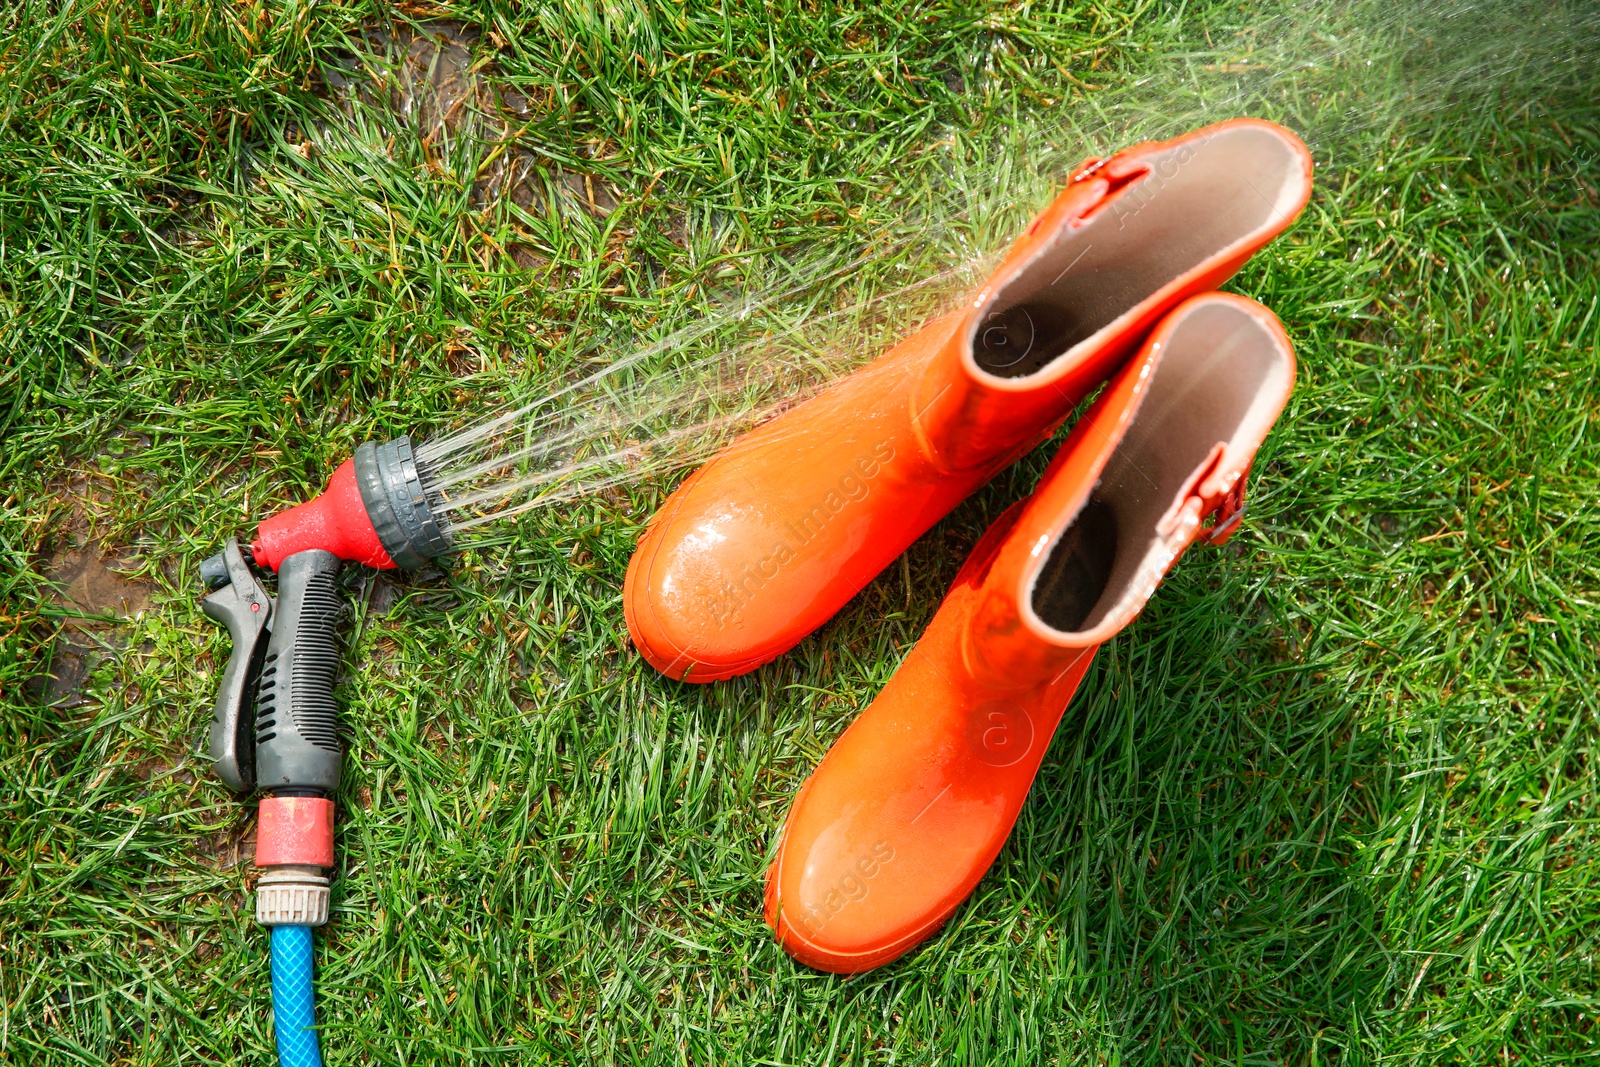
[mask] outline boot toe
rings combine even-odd
[[[656,589],[626,597],[625,616],[631,640],[643,659],[662,674],[680,681],[701,683],[726,679],[753,671],[781,654],[782,649],[766,655],[756,653],[734,641],[717,641],[715,634],[707,635],[702,628],[685,622],[684,616],[673,611],[670,600]]]
[[[795,799],[767,880],[766,919],[787,952],[804,964],[835,973],[856,973],[893,961],[933,935],[960,907],[987,872],[1012,828],[1061,711],[1081,676],[1081,669],[1019,703],[1011,700],[1001,709],[969,685],[957,685],[961,630],[971,589],[959,581],[927,632],[881,694],[834,745]]]
[[[762,543],[759,517],[742,514],[739,507],[724,500],[709,508],[707,498],[716,499],[718,490],[700,477],[679,488],[652,523],[630,561],[624,587],[624,613],[631,639],[643,658],[663,674],[682,681],[709,682],[747,673],[777,657],[798,639],[760,614],[752,621],[731,578],[752,567],[744,558],[750,545]]]
[[[742,635],[717,626],[715,616],[684,605],[685,598],[669,567],[652,574],[647,564],[641,568],[637,554],[625,580],[624,613],[630,637],[639,653],[652,667],[671,678],[691,682],[710,682],[750,672],[781,653],[781,648],[767,655],[740,639]]]
[[[765,918],[785,950],[802,964],[834,973],[854,973],[874,968],[899,957],[932,935],[955,911],[987,869],[1006,828],[1001,804],[991,797],[959,797],[946,790],[931,802],[915,788],[875,797],[863,790],[842,806],[827,796],[815,797],[813,804],[797,803],[767,880]]]

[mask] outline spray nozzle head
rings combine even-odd
[[[437,519],[438,494],[431,490],[429,471],[415,456],[409,437],[403,436],[382,444],[364,443],[331,477],[327,488],[318,498],[262,521],[253,549],[255,561],[274,570],[288,556],[311,548],[381,569],[415,569],[452,547],[445,526]]]
[[[358,448],[353,458],[354,474],[370,521],[383,547],[396,566],[403,570],[413,570],[451,549],[450,538],[436,516],[436,507],[443,502],[430,488],[427,468],[417,459],[409,437],[403,435],[383,444],[365,443]]]

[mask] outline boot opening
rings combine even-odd
[[[1117,556],[1118,533],[1116,511],[1103,499],[1093,494],[1078,515],[1062,534],[1036,580],[1033,593],[1035,613],[1054,629],[1071,632],[1079,629],[1096,606],[1108,585]]]
[[[1034,614],[1050,628],[1069,634],[1108,637],[1137,614],[1188,539],[1187,533],[1168,535],[1159,526],[1180,508],[1221,444],[1240,443],[1252,450],[1271,426],[1293,381],[1293,354],[1261,319],[1233,301],[1218,299],[1190,305],[1171,333],[1139,405],[1087,502],[1061,533],[1033,583],[1030,599]]]
[[[1238,244],[1278,226],[1301,202],[1307,183],[1298,146],[1271,126],[1228,126],[1202,140],[1187,141],[1150,156],[1148,172],[1132,181],[1079,226],[1065,228],[1016,277],[995,292],[973,328],[972,349],[979,370],[1009,380],[1036,374],[1080,346],[1095,346],[1100,335],[1169,283]]]

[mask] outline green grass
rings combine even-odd
[[[1600,370],[1600,141],[1593,8],[1515,5],[1508,14],[1385,5],[1163,7],[1124,0],[1069,6],[768,5],[755,13],[645,3],[561,16],[483,0],[386,12],[368,4],[22,2],[0,20],[0,1063],[271,1063],[265,936],[247,914],[252,815],[191,754],[228,646],[197,608],[198,561],[281,505],[305,498],[360,439],[445,426],[627,350],[823,254],[851,253],[884,232],[923,235],[853,281],[867,295],[1004,242],[1065,161],[1233,112],[1257,113],[1303,130],[1319,161],[1318,192],[1301,222],[1232,283],[1277,310],[1300,349],[1300,388],[1258,463],[1246,529],[1225,550],[1188,557],[1138,622],[1100,653],[995,870],[941,935],[902,963],[847,981],[795,966],[760,920],[761,874],[793,791],[910,648],[985,523],[1032,487],[1049,449],[997,478],[793,654],[748,678],[703,689],[664,682],[628,648],[619,591],[631,547],[672,477],[531,514],[438,570],[405,580],[350,574],[356,606],[340,691],[350,732],[333,921],[318,937],[318,1008],[329,1063],[1574,1063],[1598,1059],[1600,868],[1596,599],[1600,599]],[[408,17],[456,19],[491,114],[435,127],[393,68]],[[87,618],[50,584],[67,549],[101,543],[150,595],[134,619]],[[596,181],[618,204],[608,215],[585,206]],[[85,665],[78,685],[28,681]]]

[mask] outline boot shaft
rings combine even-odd
[[[1075,172],[1062,194],[1034,220],[970,304],[965,318],[921,377],[911,402],[920,437],[936,466],[953,471],[988,462],[1036,439],[1027,429],[1056,422],[1112,372],[1182,294],[1213,289],[1233,275],[1253,252],[1297,215],[1311,195],[1311,160],[1302,142],[1283,127],[1256,120],[1238,118],[1173,140],[1135,145],[1106,160],[1089,160]]]
[[[1212,292],[1190,300],[1174,310],[1073,431],[989,563],[965,634],[964,659],[971,674],[995,689],[1030,688],[1054,676],[1129,624],[1185,550],[1200,538],[1227,533],[1243,502],[1243,487],[1255,453],[1286,402],[1295,376],[1292,346],[1277,319],[1266,308],[1240,297]]]

